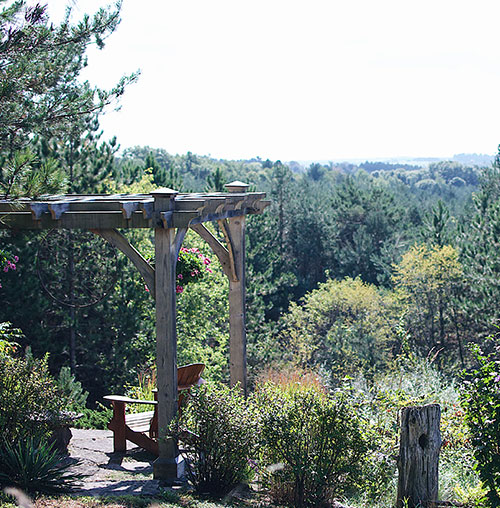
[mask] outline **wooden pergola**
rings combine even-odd
[[[175,441],[166,437],[167,427],[177,412],[177,347],[176,324],[176,262],[188,227],[203,238],[218,258],[229,281],[230,347],[230,382],[232,386],[238,384],[246,394],[245,270],[245,218],[247,214],[260,214],[268,204],[263,193],[246,191],[249,185],[237,181],[226,185],[227,193],[195,193],[183,194],[169,188],[157,189],[150,194],[86,195],[71,195],[49,196],[36,199],[0,200],[0,229],[37,230],[60,228],[89,230],[103,238],[126,255],[138,269],[155,300],[156,316],[156,349],[158,402],[159,456],[154,465],[154,478],[171,481],[181,476],[183,465]],[[155,263],[154,269],[117,229],[154,228]],[[225,241],[221,242],[204,226],[204,222],[218,222]]]

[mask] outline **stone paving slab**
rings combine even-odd
[[[123,495],[142,495],[153,496],[159,494],[160,490],[159,481],[153,479],[153,470],[152,463],[156,457],[127,442],[127,453],[113,453],[113,446],[112,432],[107,430],[92,430],[72,429],[72,438],[68,448],[69,454],[68,461],[72,463],[71,470],[86,475],[80,487],[73,493],[77,495],[96,496]]]

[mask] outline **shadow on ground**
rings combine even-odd
[[[154,456],[137,447],[131,446],[125,454],[113,452],[113,440],[111,431],[103,430],[92,430],[72,429],[72,438],[68,448],[69,453],[68,460],[71,464],[71,470],[84,476],[81,486],[72,493],[76,495],[95,496],[126,495],[133,495],[154,496],[160,493],[159,481],[153,479],[153,466]]]

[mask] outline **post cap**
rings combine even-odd
[[[160,188],[150,192],[150,193],[154,198],[161,197],[175,197],[179,192],[175,190],[168,188],[164,187],[166,188]]]
[[[239,193],[246,192],[246,190],[249,186],[249,185],[240,181],[235,181],[224,185],[226,186],[225,187],[229,193]]]

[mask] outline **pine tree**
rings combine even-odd
[[[120,2],[112,9],[101,9],[92,17],[85,15],[77,24],[70,21],[71,10],[67,11],[65,19],[57,27],[50,23],[44,5],[29,6],[23,0],[8,4],[6,0],[0,0],[0,5],[4,6],[0,12],[0,165],[2,172],[0,180],[4,193],[12,193],[15,188],[20,194],[25,180],[19,176],[28,167],[33,175],[38,171],[61,171],[60,167],[35,153],[31,146],[34,136],[65,146],[70,151],[84,142],[86,136],[96,132],[95,123],[100,113],[123,93],[125,86],[136,79],[136,73],[122,78],[115,88],[108,91],[93,87],[87,82],[82,83],[78,79],[81,70],[87,65],[86,50],[93,43],[102,49],[105,40],[115,29],[119,22]],[[12,171],[13,161],[19,160],[19,154],[24,154],[24,165],[17,172]],[[67,155],[58,154],[59,166],[66,165],[63,160]],[[27,186],[23,193],[32,193],[35,188]],[[70,172],[74,159],[70,155]]]

